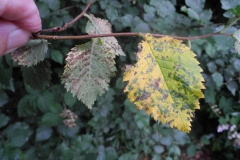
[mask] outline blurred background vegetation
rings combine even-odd
[[[136,110],[134,104],[130,103],[123,91],[126,84],[122,82],[123,72],[121,68],[126,64],[133,64],[135,60],[135,54],[140,38],[132,37],[117,38],[126,56],[116,58],[117,71],[115,77],[111,79],[110,89],[103,96],[99,97],[91,111],[68,92],[67,93],[60,81],[64,68],[66,55],[75,45],[84,43],[89,40],[55,40],[49,41],[49,47],[45,61],[49,62],[51,67],[51,83],[47,89],[40,91],[32,89],[25,83],[19,66],[11,60],[10,54],[0,59],[0,160],[112,160],[116,159],[123,160],[156,160],[201,159],[240,159],[239,147],[240,143],[239,123],[240,119],[239,88],[240,60],[239,56],[233,48],[234,39],[231,37],[215,36],[210,38],[191,41],[191,48],[196,54],[202,68],[206,89],[204,90],[205,98],[200,100],[201,109],[196,111],[190,134],[186,134],[175,129],[171,129],[167,124],[161,124],[154,121],[142,111]],[[240,0],[234,0],[99,0],[95,0],[88,12],[98,17],[109,20],[112,25],[113,32],[141,32],[160,33],[169,35],[188,36],[193,36],[216,32],[224,28],[229,19],[239,17],[240,9]],[[70,21],[82,11],[88,2],[87,0],[70,0],[66,1],[56,0],[35,0],[40,12],[44,29],[63,25]],[[82,18],[72,26],[57,35],[81,35],[85,33],[86,18]],[[76,127],[64,125],[63,121],[68,119],[59,115],[67,111],[78,116],[75,122]],[[224,32],[231,34],[239,28],[239,22],[233,25]]]

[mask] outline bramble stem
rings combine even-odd
[[[123,33],[118,33],[100,34],[83,35],[77,36],[65,36],[47,35],[38,35],[37,34],[36,39],[44,39],[61,40],[66,40],[83,39],[87,39],[103,37],[113,37],[123,36],[138,36],[144,33],[134,32],[125,32]],[[232,36],[232,34],[226,34],[218,32],[213,33],[199,36],[188,37],[172,36],[160,34],[152,34],[152,36],[156,37],[160,37],[167,36],[171,37],[175,39],[184,40],[192,40],[206,38],[211,37],[215,35],[221,35],[228,36]]]

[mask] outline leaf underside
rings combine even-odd
[[[200,109],[198,99],[205,97],[201,91],[204,87],[202,83],[204,80],[201,74],[202,70],[198,65],[198,61],[194,58],[195,54],[187,47],[178,40],[173,39],[169,37],[157,38],[152,37],[149,33],[145,37],[145,41],[139,42],[139,50],[137,53],[138,62],[133,66],[128,65],[125,71],[123,81],[129,81],[124,91],[128,92],[128,96],[131,102],[133,102],[139,110],[144,109],[147,114],[152,115],[155,120],[164,123],[168,122],[172,128],[175,127],[180,130],[189,133],[191,124],[190,123],[194,113],[194,109]]]
[[[22,71],[23,79],[24,77],[24,82],[29,85],[32,89],[40,90],[44,90],[45,88],[49,86],[51,78],[51,70],[50,65],[47,61],[43,61],[34,66],[27,67],[23,66],[21,67]]]
[[[65,88],[69,91],[86,105],[91,108],[98,95],[103,94],[108,88],[108,84],[110,81],[110,76],[111,78],[116,70],[114,58],[115,58],[114,50],[99,39],[93,39],[92,41],[85,44],[76,46],[68,53],[68,57],[66,59],[67,63],[62,77],[62,81],[65,85]]]
[[[19,65],[28,66],[28,67],[34,65],[35,65],[39,62],[44,60],[45,56],[46,53],[48,48],[48,44],[47,40],[30,40],[27,44],[19,48],[11,53],[12,57],[12,59],[18,63]]]

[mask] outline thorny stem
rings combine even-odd
[[[89,39],[94,38],[105,37],[130,36],[140,36],[144,33],[136,32],[130,32],[118,33],[100,34],[83,35],[75,36],[65,36],[47,35],[42,35],[39,33],[48,32],[60,32],[67,29],[67,28],[73,24],[83,16],[86,12],[90,6],[92,4],[93,0],[90,0],[90,1],[83,11],[75,18],[71,21],[70,22],[65,24],[63,27],[57,26],[52,28],[46,29],[44,29],[36,33],[33,33],[34,38],[37,39],[44,39],[61,40],[65,40],[84,39]],[[228,36],[232,36],[232,34],[225,34],[220,31],[214,33],[198,36],[188,37],[172,36],[160,34],[152,34],[152,36],[157,37],[169,36],[170,37],[181,40],[192,40],[206,38],[211,37],[215,35],[221,35]]]
[[[103,37],[108,37],[129,36],[138,36],[142,34],[143,33],[135,32],[127,32],[123,33],[118,33],[100,34],[83,35],[77,36],[65,36],[47,35],[36,35],[36,38],[39,39],[44,39],[61,40],[66,40],[83,39],[87,39]],[[221,35],[228,36],[232,36],[232,34],[226,34],[218,32],[213,33],[199,36],[188,37],[172,36],[160,34],[152,34],[152,36],[160,38],[159,37],[167,36],[171,37],[175,39],[184,40],[192,40],[206,38],[211,37],[215,35]]]

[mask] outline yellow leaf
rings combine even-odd
[[[189,132],[191,124],[190,123],[194,113],[194,109],[200,109],[198,99],[205,97],[201,91],[204,87],[202,83],[204,80],[201,74],[202,69],[198,66],[199,62],[193,57],[197,56],[186,46],[180,41],[169,37],[157,38],[152,37],[149,33],[144,38],[146,40],[139,43],[139,50],[137,53],[137,63],[133,66],[129,67],[125,70],[123,81],[129,81],[124,91],[128,92],[128,96],[131,102],[135,104],[139,110],[143,109],[157,121],[164,123],[168,122],[171,127],[177,127],[180,131]]]

